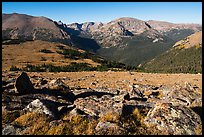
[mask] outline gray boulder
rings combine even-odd
[[[192,110],[186,107],[181,105],[175,106],[170,103],[157,103],[154,108],[149,111],[145,119],[144,118],[144,123],[148,126],[146,127],[156,126],[157,129],[161,131],[162,134],[173,135],[195,135],[196,133],[196,129],[202,124],[200,116],[197,114]]]
[[[29,112],[44,113],[48,115],[53,118],[57,118],[58,117],[57,115],[58,111],[57,106],[56,107],[53,103],[46,101],[48,100],[41,100],[37,99],[28,104],[26,108],[23,109],[24,112],[26,112],[28,111]]]

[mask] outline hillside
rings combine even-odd
[[[202,32],[197,32],[193,34],[178,42],[169,50],[161,55],[158,56],[154,59],[150,61],[143,64],[142,67],[146,70],[144,71],[153,72],[172,73],[202,73]]]
[[[143,63],[147,60],[149,60],[162,53],[166,51],[171,48],[171,47],[174,43],[174,41],[173,40],[154,32],[152,33],[150,30],[140,34],[139,36],[135,36],[122,38],[121,46],[117,47],[103,48],[99,49],[97,53],[102,56],[104,56],[109,59],[112,60],[116,60],[120,62],[124,63],[128,65],[134,66],[138,66],[139,64]],[[156,36],[154,35],[154,39],[150,37],[151,34],[158,34]]]
[[[96,66],[100,64],[93,61],[90,59],[79,59],[75,60],[71,58],[64,58],[64,55],[57,53],[57,51],[61,51],[62,47],[64,49],[71,49],[75,50],[75,49],[63,44],[57,43],[48,42],[44,41],[36,40],[38,41],[31,41],[19,44],[6,45],[2,45],[2,58],[3,56],[2,63],[3,61],[2,68],[3,70],[6,69],[8,70],[11,66],[12,65],[13,65],[20,68],[25,67],[26,64],[38,65],[47,64],[51,64],[57,66],[61,65],[61,66],[65,65],[69,65],[72,62],[83,63],[87,63],[91,65],[92,66]],[[79,50],[79,52],[83,52],[85,51]]]
[[[202,31],[198,31],[200,32],[197,32],[189,36],[182,40],[177,42],[178,43],[175,43],[173,47],[176,48],[180,49],[183,48],[187,49],[188,48],[195,47],[195,46],[199,47],[201,46],[202,48]]]
[[[37,71],[43,72],[48,71],[55,72],[66,71],[64,72],[77,71],[106,71],[110,69],[121,70],[128,70],[132,69],[136,70],[136,68],[135,67],[131,67],[121,63],[110,61],[107,60],[90,52],[86,51],[66,45],[64,44],[52,42],[37,40],[35,41],[29,41],[18,44],[10,44],[2,45],[2,69],[5,70],[13,70],[11,71],[20,70],[30,71],[39,72]]]

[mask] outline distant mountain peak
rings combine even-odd
[[[121,18],[117,18],[112,21],[143,21],[132,17],[119,17]]]
[[[67,33],[62,31],[58,26],[56,26],[55,22],[50,19],[46,17],[42,17],[32,16],[24,14],[12,13],[14,14],[2,14],[2,34],[3,34],[2,38],[5,39],[33,40],[39,39],[42,40],[55,41],[59,41],[63,39],[65,39],[68,41],[69,41],[69,37]]]

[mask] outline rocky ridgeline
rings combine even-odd
[[[140,111],[146,110],[144,118],[142,122],[150,129],[153,125],[161,134],[184,135],[188,135],[201,134],[198,129],[202,126],[201,118],[202,100],[202,95],[197,92],[199,88],[188,83],[182,86],[180,85],[176,85],[171,88],[168,88],[164,85],[159,86],[136,84],[130,85],[131,89],[130,91],[109,90],[101,88],[99,89],[85,89],[81,88],[73,89],[69,88],[65,83],[66,79],[59,78],[57,79],[47,79],[34,76],[30,78],[24,71],[18,78],[14,78],[10,77],[8,80],[2,82],[3,91],[2,96],[2,110],[11,112],[16,110],[20,111],[22,115],[32,112],[45,114],[51,118],[50,124],[51,123],[61,120],[61,116],[67,113],[70,115],[80,115],[86,118],[91,118],[98,119],[98,122],[95,128],[96,134],[107,134],[106,130],[111,130],[111,134],[128,134],[124,126],[121,126],[120,124],[108,121],[102,121],[101,119],[108,113],[117,115],[121,117],[132,114],[135,109],[142,110]],[[13,124],[8,122],[2,126],[2,134],[23,134],[26,129],[19,127],[17,127]]]

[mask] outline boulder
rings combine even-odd
[[[185,88],[181,87],[179,88],[173,88],[171,92],[170,92],[166,98],[167,99],[172,103],[175,105],[183,105],[187,106],[192,107],[192,103],[195,107],[197,105],[195,104],[199,105],[200,107],[202,104],[203,103],[198,101],[200,100],[201,101],[202,99],[202,94],[201,94],[197,92],[192,91],[194,90],[189,90]],[[195,103],[196,102],[197,102],[196,104]]]
[[[24,111],[28,112],[27,111],[31,112],[44,113],[48,115],[53,118],[57,118],[59,116],[57,115],[58,111],[57,106],[56,106],[52,103],[46,100],[41,100],[37,99],[28,104],[26,108],[23,109],[23,111]]]
[[[202,123],[201,124],[201,119],[199,115],[197,114],[192,110],[191,109],[181,105],[175,106],[170,103],[157,103],[154,108],[150,110],[144,120],[144,123],[148,126],[146,127],[156,126],[157,129],[161,131],[161,133],[169,135],[195,135],[197,131],[196,130]]]
[[[83,111],[91,116],[98,117],[98,116],[101,117],[108,112],[114,112],[120,115],[122,115],[123,107],[123,103],[115,101],[113,97],[110,95],[104,95],[100,98],[95,97],[97,96],[90,96],[83,98],[77,98],[74,102],[74,104],[77,106],[75,107]]]
[[[32,92],[34,89],[32,82],[30,80],[29,76],[26,74],[28,73],[22,72],[22,74],[17,78],[15,83],[16,93],[21,94],[27,94],[32,93]]]

